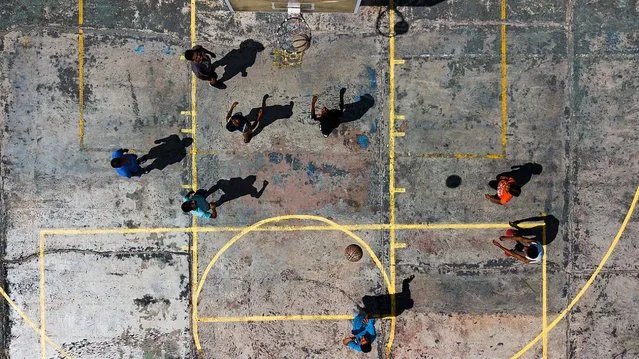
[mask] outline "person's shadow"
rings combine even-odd
[[[545,225],[540,225],[529,228],[520,227],[516,229],[518,235],[533,239],[538,242],[543,243],[545,239],[545,244],[549,244],[553,242],[557,236],[559,228],[559,220],[552,215],[547,215],[545,216],[537,216],[510,222],[510,225],[528,222],[543,221]],[[544,237],[544,230],[545,232],[545,238]]]
[[[340,89],[340,106],[342,110],[342,114],[340,118],[340,123],[346,123],[350,122],[355,121],[363,117],[366,112],[375,105],[375,101],[371,94],[367,94],[361,95],[357,101],[353,103],[344,104],[343,96],[344,98],[345,89]]]
[[[154,141],[154,143],[159,145],[150,149],[148,153],[140,158],[140,162],[145,162],[151,159],[155,160],[152,163],[144,168],[145,172],[149,172],[154,169],[161,170],[172,164],[177,163],[183,160],[187,153],[186,148],[190,146],[193,142],[192,138],[186,138],[182,139],[177,135],[173,135]]]
[[[361,299],[364,306],[364,311],[377,318],[384,317],[388,317],[392,315],[392,298],[395,297],[395,316],[401,315],[404,311],[413,307],[414,303],[413,299],[411,298],[410,287],[409,288],[410,282],[414,279],[414,274],[402,281],[402,292],[394,294],[389,294],[374,296],[365,296]]]
[[[218,200],[214,202],[214,206],[218,207],[227,202],[243,196],[249,195],[255,198],[260,198],[269,183],[265,180],[262,184],[262,188],[258,191],[254,184],[256,181],[256,175],[251,175],[245,178],[237,177],[229,179],[221,179],[206,192],[206,198],[219,190],[223,191],[224,193]]]
[[[507,176],[512,177],[519,186],[522,187],[529,182],[533,174],[537,175],[541,174],[543,170],[543,166],[539,164],[533,163],[525,163],[527,164],[512,166],[511,169],[513,171],[503,172],[496,176],[497,179],[489,182],[489,186],[494,189],[497,189],[499,181],[499,176]]]
[[[257,128],[253,132],[253,137],[257,136],[263,129],[280,119],[286,119],[292,117],[294,102],[290,101],[288,105],[276,105],[266,106],[266,101],[269,97],[269,94],[264,95],[261,108],[252,108],[246,117],[250,121],[256,120],[260,109],[263,111],[263,116]]]
[[[239,45],[239,49],[233,49],[219,60],[214,62],[214,67],[224,66],[224,73],[217,81],[222,82],[229,80],[239,74],[243,77],[247,77],[247,69],[253,65],[254,65],[257,55],[257,53],[263,51],[264,47],[261,43],[251,39],[246,39]]]

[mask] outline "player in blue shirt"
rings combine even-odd
[[[194,216],[205,218],[216,218],[217,216],[216,206],[215,206],[214,202],[209,203],[206,199],[208,195],[206,190],[201,189],[196,192],[191,191],[185,196],[183,196],[183,203],[181,207],[183,212],[187,213],[191,212]]]
[[[140,165],[137,155],[133,154],[128,154],[128,149],[118,149],[112,153],[111,165],[121,177],[125,177],[130,178],[133,176],[139,177],[146,172]]]
[[[371,318],[370,314],[363,315],[365,314],[360,313],[354,317],[352,327],[351,335],[343,339],[343,344],[354,350],[366,353],[372,351],[371,343],[376,339],[375,320]]]

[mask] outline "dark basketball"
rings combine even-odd
[[[454,188],[458,187],[461,183],[461,177],[457,175],[450,175],[446,180],[446,186],[449,188]]]
[[[345,250],[345,256],[349,261],[354,262],[358,261],[362,258],[363,254],[361,247],[355,244],[350,244],[352,245],[347,246]]]

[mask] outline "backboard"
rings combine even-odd
[[[361,0],[306,0],[303,2],[298,2],[271,0],[224,0],[231,11],[269,12],[288,12],[293,7],[298,8],[301,13],[323,12],[342,13],[353,13],[357,12]]]

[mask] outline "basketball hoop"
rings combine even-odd
[[[304,52],[310,47],[312,37],[310,28],[301,15],[299,4],[289,4],[288,18],[283,21],[277,30],[276,37],[277,44],[279,48],[273,52],[274,62],[280,66],[290,66],[292,67],[301,65]]]

